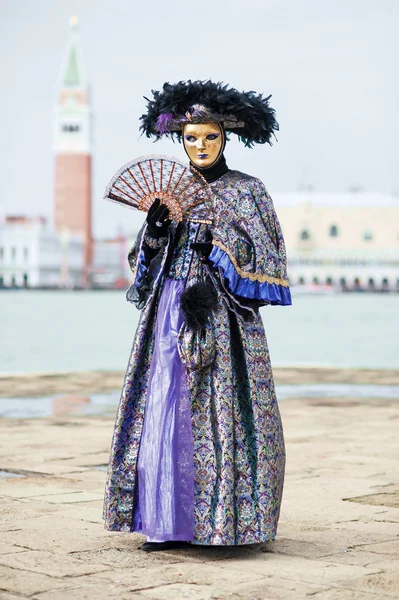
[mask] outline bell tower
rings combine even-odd
[[[90,282],[90,269],[92,261],[92,138],[91,110],[88,83],[79,37],[77,17],[70,17],[71,33],[65,61],[62,68],[59,86],[58,101],[54,113],[53,147],[55,156],[54,224],[57,232],[64,233],[77,233],[82,235],[84,246],[84,282],[87,287]]]

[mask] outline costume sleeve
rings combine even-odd
[[[240,190],[235,203],[230,210],[223,212],[222,225],[218,224],[214,230],[212,251],[209,258],[214,267],[218,270],[229,290],[242,303],[251,305],[288,305],[292,304],[287,273],[285,244],[273,203],[263,184],[257,179],[251,178],[251,184]]]
[[[170,232],[168,238],[163,238],[156,240],[148,235],[147,228],[147,224],[145,223],[139,233],[135,244],[128,254],[128,261],[133,274],[133,281],[126,293],[127,300],[135,305],[140,310],[145,307],[157,288],[159,281],[162,276],[170,242]]]

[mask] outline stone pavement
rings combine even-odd
[[[314,598],[318,600],[373,600],[399,597],[399,473],[398,462],[399,402],[386,400],[303,399],[291,398],[280,403],[287,444],[287,473],[279,533],[277,542],[255,547],[217,548],[191,548],[147,555],[137,548],[144,539],[139,535],[108,533],[103,528],[101,518],[102,499],[108,451],[114,418],[63,416],[40,419],[0,420],[0,427],[0,522],[0,599],[5,600],[32,598],[36,600],[180,599],[205,600],[268,600]]]

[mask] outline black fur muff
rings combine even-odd
[[[183,311],[185,323],[190,330],[196,332],[202,329],[208,322],[214,311],[216,312],[218,300],[216,291],[211,283],[199,282],[186,288],[181,297],[181,307]]]

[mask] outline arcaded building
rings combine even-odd
[[[308,193],[274,194],[274,200],[284,233],[288,252],[290,281],[293,285],[310,284],[327,284],[350,289],[399,290],[399,197],[377,193]]]

